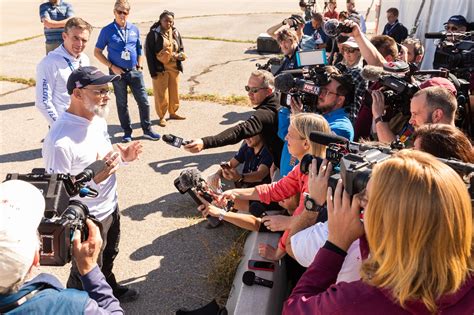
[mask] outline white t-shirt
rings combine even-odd
[[[105,119],[96,116],[90,121],[85,118],[65,112],[53,125],[50,130],[44,141],[42,153],[44,160],[45,168],[48,173],[61,173],[75,175],[81,172],[88,166],[98,159],[102,158],[113,149],[107,129],[107,125]],[[98,197],[94,198],[76,196],[72,198],[80,201],[87,205],[91,215],[93,215],[99,220],[103,219],[114,211],[118,202],[116,176],[113,174],[105,180],[98,184],[91,181],[87,184],[92,188],[96,189],[99,193]]]
[[[66,111],[69,106],[70,100],[70,96],[67,91],[67,81],[72,71],[82,66],[90,66],[89,58],[82,52],[77,59],[67,52],[63,45],[52,51],[46,56],[41,61],[38,65],[36,71],[36,98],[35,105],[48,122],[50,126],[57,120],[60,115]]]
[[[328,228],[327,221],[323,223],[321,222],[311,226],[297,233],[291,237],[291,248],[298,263],[307,268],[313,261],[317,253],[327,240],[328,236]],[[359,273],[362,261],[358,239],[349,247],[346,258],[338,275],[337,282],[345,281],[346,282],[350,282],[360,280],[360,273]]]

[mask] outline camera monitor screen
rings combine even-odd
[[[315,65],[324,65],[328,64],[325,48],[320,50],[316,50],[298,51],[296,53],[296,58],[298,67],[310,66]]]

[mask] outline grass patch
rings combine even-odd
[[[0,81],[12,82],[15,83],[24,84],[30,87],[32,87],[36,85],[36,83],[35,79],[31,78],[27,79],[23,78],[18,78],[12,77],[0,76]]]
[[[233,39],[219,38],[208,36],[203,37],[191,36],[182,36],[183,39],[200,40],[219,41],[237,43],[247,43],[254,44],[257,42],[254,40],[243,40]]]
[[[39,34],[41,35],[37,35],[25,38],[12,41],[0,43],[0,47],[2,46],[6,46],[15,44],[21,42],[26,41],[37,38],[43,36],[43,34]]]
[[[209,283],[213,286],[216,296],[216,301],[221,305],[225,305],[229,295],[235,275],[238,266],[243,255],[243,250],[249,231],[243,231],[235,240],[231,247],[222,252],[212,260],[209,273],[207,279]]]
[[[249,106],[250,104],[247,96],[237,95],[225,96],[221,96],[217,94],[179,94],[180,100],[189,101],[211,102],[216,103],[227,105],[234,105]],[[35,87],[36,83],[35,79],[31,78],[27,79],[23,78],[0,76],[0,81],[12,82],[26,85],[30,87]],[[153,89],[147,87],[146,91],[149,96],[153,96]],[[132,93],[128,87],[128,94]]]

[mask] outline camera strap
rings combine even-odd
[[[20,306],[26,302],[31,299],[39,292],[43,290],[52,287],[48,284],[44,283],[37,288],[24,295],[15,301],[4,306],[0,307],[0,314],[3,314],[11,311]]]

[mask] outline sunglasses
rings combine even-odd
[[[248,92],[249,92],[253,94],[257,93],[258,91],[264,89],[268,89],[265,87],[253,87],[245,86],[245,90]]]
[[[350,53],[354,53],[360,49],[355,48],[351,48],[343,47],[342,50],[342,52]]]
[[[459,28],[455,26],[450,26],[446,25],[445,28],[446,31],[450,31],[455,32],[459,30]]]
[[[118,15],[127,15],[130,13],[128,11],[116,10],[115,10]]]

